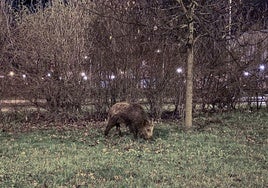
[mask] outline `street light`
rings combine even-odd
[[[13,77],[15,74],[13,71],[10,71],[9,74],[9,76]]]
[[[265,65],[261,64],[259,67],[260,70],[263,71],[265,70]]]
[[[83,80],[86,80],[84,81],[88,80],[88,77],[87,76],[83,76]]]
[[[245,75],[243,76],[249,76],[249,72],[245,71],[243,74]]]
[[[183,72],[182,68],[177,68],[176,71],[178,74],[182,73]]]
[[[81,72],[81,76],[84,77],[86,76],[85,72]]]
[[[111,80],[115,79],[115,75],[113,73],[110,77],[110,79],[113,79]]]
[[[157,48],[156,53],[161,53],[161,51],[162,50],[158,49]]]
[[[83,80],[85,81],[89,79],[88,78],[85,72],[81,72],[80,75],[81,75]]]

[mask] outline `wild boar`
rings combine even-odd
[[[137,104],[133,104],[126,102],[119,102],[114,105],[109,109],[108,114],[108,122],[105,131],[105,135],[107,136],[110,130],[114,127],[116,127],[116,128],[119,133],[119,135],[123,135],[122,134],[119,126],[123,124],[128,127],[131,133],[133,133],[135,138],[139,136],[145,139],[149,139],[153,136],[153,132],[154,126],[152,122],[149,119],[148,115],[144,110],[141,105]]]

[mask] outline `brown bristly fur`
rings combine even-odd
[[[139,136],[145,139],[147,139],[151,138],[153,134],[153,130],[154,126],[149,119],[148,115],[147,114],[144,110],[141,105],[137,104],[133,104],[125,102],[120,102],[112,106],[108,112],[108,122],[105,131],[105,135],[108,135],[109,131],[115,126],[121,136],[121,134],[120,125],[125,124],[129,129],[132,134],[133,132],[135,139]]]

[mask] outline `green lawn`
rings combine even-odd
[[[132,135],[127,134],[122,137],[116,136],[114,130],[108,138],[103,137],[103,126],[95,126],[89,123],[83,128],[66,128],[34,129],[28,131],[20,132],[21,126],[17,124],[0,126],[0,187],[132,187],[268,187],[268,114],[264,112],[257,113],[231,113],[209,117],[199,117],[195,119],[196,129],[186,132],[179,128],[177,123],[158,123],[155,132],[154,139],[150,141],[145,141],[141,139],[134,140]]]

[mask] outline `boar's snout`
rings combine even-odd
[[[152,138],[153,134],[154,126],[153,124],[149,124],[148,126],[143,127],[143,129],[141,131],[141,137],[145,139],[149,139]]]

